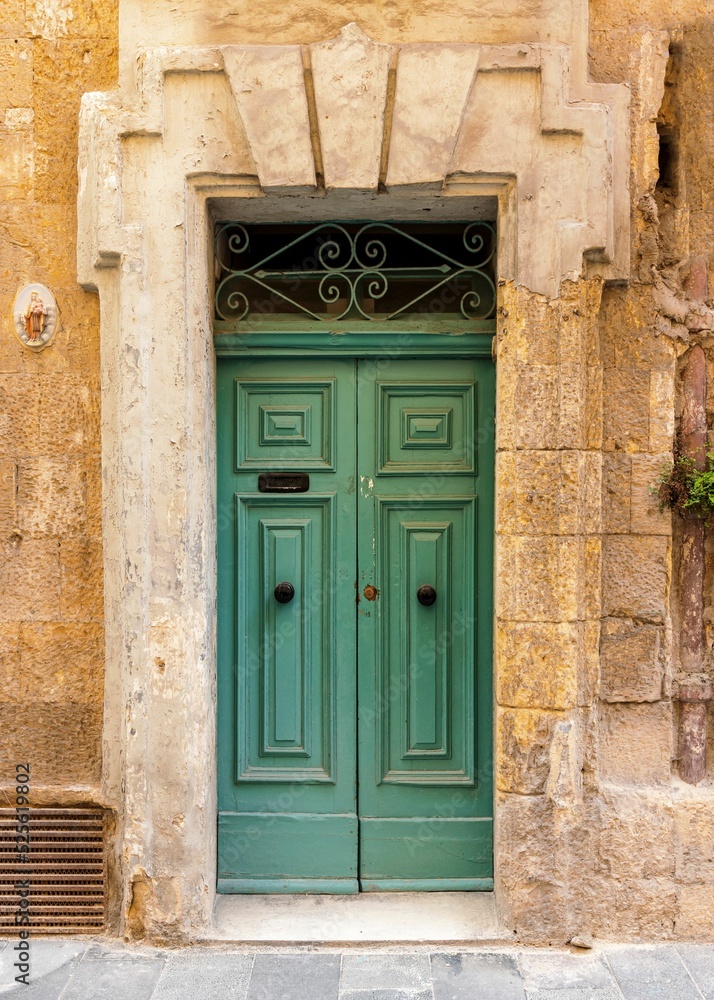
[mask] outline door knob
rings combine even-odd
[[[431,585],[422,585],[417,591],[417,599],[421,605],[427,607],[432,605],[436,602],[437,596],[436,590]]]
[[[274,589],[274,596],[277,602],[281,604],[287,604],[293,599],[295,592],[293,585],[288,582],[279,582]]]

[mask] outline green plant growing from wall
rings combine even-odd
[[[650,488],[652,493],[658,498],[661,511],[668,507],[686,519],[694,517],[706,521],[714,519],[714,451],[707,454],[706,469],[698,470],[693,460],[686,456],[680,455],[676,457],[674,462],[666,466],[657,480]]]

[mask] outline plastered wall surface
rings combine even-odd
[[[519,232],[503,265],[498,340],[496,743],[497,889],[502,919],[523,941],[563,943],[575,935],[635,939],[714,938],[714,719],[707,776],[696,788],[681,781],[677,768],[679,589],[678,525],[658,510],[648,489],[672,450],[678,412],[680,368],[690,346],[712,337],[711,294],[702,279],[714,255],[713,18],[707,2],[590,2],[590,35],[584,33],[584,5],[498,4],[426,4],[184,4],[123,0],[120,7],[56,2],[13,6],[1,38],[10,80],[0,215],[2,230],[2,473],[2,667],[13,694],[1,734],[3,760],[32,742],[48,794],[76,802],[78,784],[117,810],[122,823],[117,849],[115,932],[157,940],[184,940],[209,934],[213,869],[211,599],[204,586],[212,571],[210,514],[195,500],[212,483],[210,448],[196,450],[196,429],[210,443],[210,329],[200,303],[205,260],[184,286],[171,268],[186,252],[200,262],[206,236],[199,210],[209,197],[309,192],[316,182],[308,124],[302,160],[294,144],[277,165],[241,101],[239,56],[221,46],[304,45],[333,38],[352,20],[378,43],[566,44],[572,78],[587,54],[592,81],[629,87],[627,197],[608,219],[594,214],[615,196],[592,182],[592,209],[580,200],[566,210],[598,223],[611,263],[581,262],[587,240],[549,244],[547,179],[552,147],[582,140],[503,133],[503,149],[535,150],[532,190],[522,163],[487,164],[492,174],[514,170],[522,179],[516,195],[495,183],[489,195],[501,198],[502,226]],[[10,330],[9,306],[18,286],[31,279],[46,282],[57,295],[64,325],[55,346],[36,356],[25,352]],[[461,174],[484,168],[484,151],[464,138],[451,148],[446,129],[436,163],[390,156],[393,184],[439,185],[451,167]],[[365,211],[378,212],[382,132],[370,147],[366,131],[353,164],[323,161],[327,186],[371,191]],[[101,377],[98,297],[75,284],[74,246],[77,157],[85,186],[79,236],[81,281],[100,289],[103,313]],[[121,27],[121,92],[85,102],[84,145],[77,149],[79,93],[115,90],[117,16]],[[200,169],[234,179],[228,187],[194,193],[187,211],[185,178]],[[102,378],[106,534],[101,541],[99,408]],[[107,573],[107,685],[103,685],[102,559]],[[709,648],[714,640],[711,541],[705,595]],[[147,43],[175,50],[173,57],[135,56]],[[617,93],[604,90],[586,98],[619,109]],[[663,184],[659,158],[662,133],[671,147]],[[166,341],[165,316],[178,317],[178,337]],[[714,363],[710,362],[708,410],[714,410]],[[180,387],[187,401],[180,412],[169,406]],[[546,191],[540,209],[524,196]],[[295,107],[282,120],[295,123],[304,109]],[[404,98],[404,129],[414,105]],[[449,80],[452,108],[459,75]]]
[[[104,636],[102,576],[99,353],[99,302],[79,287],[75,271],[78,113],[82,92],[117,85],[117,9],[113,2],[5,2],[0,7],[0,687],[0,786],[11,784],[16,761],[30,760],[37,801],[61,802],[96,797],[101,775]],[[33,281],[50,286],[58,301],[62,327],[52,347],[38,354],[24,348],[13,332],[12,303],[19,288]]]

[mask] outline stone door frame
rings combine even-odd
[[[434,221],[498,207],[499,340],[527,320],[507,313],[503,296],[517,286],[556,300],[562,283],[586,276],[625,277],[629,255],[628,92],[621,86],[590,84],[565,45],[380,45],[349,24],[336,39],[307,46],[234,46],[146,50],[140,57],[135,82],[116,94],[85,94],[80,121],[78,270],[83,287],[99,291],[101,311],[103,510],[106,629],[106,663],[103,802],[116,812],[114,929],[158,941],[210,937],[215,899],[216,845],[215,652],[215,367],[211,323],[212,222],[218,216],[244,221],[356,218],[427,217]],[[512,376],[518,359],[505,357],[497,376],[498,449],[515,448]],[[518,618],[496,586],[497,614]],[[499,887],[499,806],[496,810],[496,883]],[[502,409],[512,429],[501,427]],[[502,500],[497,470],[497,509]]]

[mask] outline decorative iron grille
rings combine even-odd
[[[44,934],[99,933],[105,928],[105,893],[104,822],[102,809],[93,808],[60,808],[39,807],[29,809],[29,849],[26,863],[19,865],[17,859],[17,814],[15,809],[0,809],[0,936],[15,935],[19,929],[14,920],[19,908],[18,880],[26,881],[28,930]]]
[[[372,324],[414,327],[440,320],[465,328],[493,317],[496,305],[495,268],[495,231],[490,222],[437,224],[368,222],[278,226],[227,223],[216,226],[215,249],[216,270],[215,317],[217,329],[285,328],[326,323],[333,326],[354,328]]]

